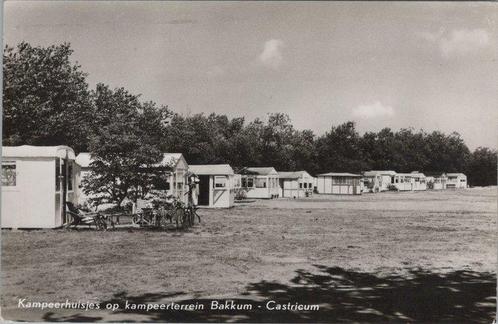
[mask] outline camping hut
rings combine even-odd
[[[314,179],[308,172],[304,171],[282,172],[279,171],[278,174],[279,178],[280,196],[282,197],[299,198],[306,197],[312,195],[313,191],[314,183]]]
[[[445,175],[447,178],[446,187],[449,188],[467,188],[467,178],[465,174],[461,173],[448,173]]]
[[[156,188],[156,189],[165,191],[168,194],[174,196],[179,200],[187,204],[188,202],[188,195],[186,194],[188,191],[188,183],[187,179],[189,168],[189,166],[182,153],[163,153],[163,157],[162,161],[157,166],[168,166],[171,170],[165,172],[165,176],[163,186]]]
[[[317,175],[317,189],[318,193],[323,194],[333,194],[356,195],[361,195],[361,190],[360,183],[361,175],[354,174],[350,173],[337,173],[331,172]]]
[[[69,201],[75,203],[76,199],[77,186],[75,186],[75,176],[79,171],[74,162],[75,154],[73,150],[66,146],[34,146],[24,145],[15,147],[3,146],[2,151],[2,199],[1,204],[2,228],[54,228],[61,227],[69,221],[66,215],[65,203]]]
[[[379,170],[374,170],[370,171],[363,172],[363,181],[365,189],[371,192],[380,192],[389,190],[389,186],[393,183],[393,178],[396,174],[396,171],[386,170],[381,171]]]
[[[426,177],[424,174],[417,171],[412,171],[411,174],[414,180],[414,185],[413,190],[416,191],[423,191],[427,190],[427,184]]]
[[[411,173],[398,173],[394,176],[393,181],[393,185],[400,191],[413,191],[415,186],[415,176]]]
[[[241,188],[246,191],[247,198],[256,198],[269,199],[278,197],[280,192],[278,181],[279,181],[278,172],[272,167],[246,167],[239,172],[241,175]]]
[[[436,190],[442,190],[446,189],[447,177],[445,174],[443,174],[439,176],[435,176],[433,182],[433,189]]]
[[[233,206],[234,202],[235,192],[237,183],[236,183],[233,170],[229,164],[218,164],[216,165],[190,165],[189,170],[197,176],[199,180],[198,187],[197,205],[202,207],[223,208],[229,208]],[[195,202],[196,197],[194,197]]]

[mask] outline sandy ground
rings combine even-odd
[[[478,188],[454,191],[367,194],[360,196],[319,196],[298,200],[287,199],[265,200],[240,204],[229,210],[200,210],[203,223],[187,233],[150,231],[136,229],[101,232],[82,230],[2,231],[2,316],[7,319],[86,321],[223,321],[266,322],[279,321],[294,322],[407,321],[490,322],[495,313],[496,225],[496,188]],[[123,304],[126,300],[138,303],[195,302],[207,304],[214,298],[222,300],[237,298],[241,303],[251,303],[257,310],[224,312],[214,311],[183,312],[149,311],[80,311],[18,309],[18,298],[26,298],[30,301],[88,301]],[[320,304],[320,311],[267,311],[264,304],[270,300],[286,303]]]

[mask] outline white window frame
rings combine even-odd
[[[214,176],[213,187],[215,189],[225,189],[227,188],[228,180],[226,176]],[[221,180],[221,182],[218,181]],[[219,185],[221,186],[218,186]]]

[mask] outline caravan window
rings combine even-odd
[[[217,188],[225,188],[227,183],[227,178],[224,176],[215,176],[214,179],[214,187]]]
[[[2,163],[2,186],[16,186],[16,162],[13,162],[7,161]]]

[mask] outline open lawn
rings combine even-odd
[[[298,200],[281,199],[239,204],[230,210],[199,210],[204,222],[187,233],[170,231],[166,232],[135,229],[101,232],[84,230],[2,231],[2,317],[9,319],[49,320],[154,321],[250,321],[321,322],[411,320],[422,322],[475,322],[490,323],[495,314],[496,224],[496,188],[477,188],[455,191],[366,194],[362,196],[319,196]],[[63,302],[67,300],[73,301],[123,304],[127,300],[134,303],[198,302],[207,305],[213,299],[236,299],[240,303],[252,303],[254,310],[234,311],[168,311],[164,310],[130,311],[122,308],[114,312],[103,310],[27,310],[17,308],[19,297],[32,301]],[[319,304],[319,311],[269,311],[264,308],[269,300],[285,303]]]

